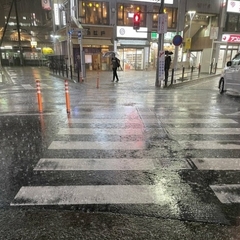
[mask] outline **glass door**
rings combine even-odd
[[[144,49],[129,48],[126,48],[122,49],[118,49],[118,53],[120,58],[121,64],[124,70],[143,70],[144,51]]]

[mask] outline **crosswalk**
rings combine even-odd
[[[67,119],[64,125],[59,127],[57,135],[57,139],[52,141],[48,148],[51,151],[58,151],[62,150],[71,151],[77,151],[74,157],[70,158],[67,157],[45,158],[40,159],[33,170],[40,174],[44,172],[79,172],[92,171],[96,174],[102,171],[106,171],[116,173],[116,171],[155,171],[158,165],[155,158],[139,157],[130,158],[125,156],[111,157],[82,157],[81,152],[86,151],[96,152],[103,151],[113,151],[112,155],[119,151],[145,151],[148,147],[146,136],[146,132],[151,128],[155,133],[162,132],[162,124],[167,132],[177,140],[182,149],[189,151],[204,150],[195,154],[190,160],[192,164],[197,168],[197,171],[225,171],[240,170],[240,159],[235,156],[227,158],[215,157],[210,158],[204,155],[205,150],[240,150],[240,139],[238,136],[240,132],[239,123],[222,114],[214,114],[210,117],[193,107],[191,117],[189,118],[180,113],[166,111],[165,105],[170,105],[166,102],[162,102],[160,107],[154,112],[148,109],[131,107],[124,107],[117,111],[116,115],[112,116],[113,108],[105,106],[99,110],[97,105],[95,114],[86,112],[82,115]],[[160,188],[157,184],[147,185],[142,184],[138,185],[134,184],[125,185],[121,184],[113,185],[108,185],[101,183],[97,185],[76,185],[44,186],[40,185],[34,186],[23,186],[16,195],[10,206],[41,205],[104,204],[157,204],[164,205],[169,200],[165,195],[163,188]],[[210,185],[210,187],[221,203],[240,202],[240,197],[236,194],[239,191],[240,185],[234,183],[225,185]],[[179,166],[179,169],[192,169],[184,159]],[[229,134],[237,138],[229,142],[228,138]],[[81,110],[88,110],[87,105],[82,104]],[[109,140],[112,136],[117,137],[114,141]],[[219,135],[224,138],[218,139]],[[86,140],[81,139],[86,136]],[[161,159],[163,163],[166,159]],[[98,137],[95,140],[93,136]],[[75,136],[74,140],[70,138]]]
[[[126,107],[117,110],[112,119],[112,108],[102,108],[99,110],[96,106],[95,110],[99,113],[94,113],[94,118],[91,118],[91,113],[80,116],[66,119],[64,126],[59,128],[58,137],[70,137],[72,136],[90,138],[90,140],[56,140],[52,141],[48,148],[51,151],[60,151],[64,150],[71,151],[105,151],[112,152],[120,151],[124,152],[129,151],[145,151],[147,147],[145,136],[146,129],[154,127],[155,132],[161,134],[162,130],[154,113],[148,110],[144,112],[134,107]],[[166,198],[158,185],[146,185],[142,184],[138,185],[132,184],[128,185],[124,184],[107,185],[98,184],[100,185],[81,185],[47,186],[23,186],[19,191],[12,202],[10,206],[41,205],[104,204],[165,204]],[[41,158],[33,170],[40,173],[45,172],[73,172],[94,171],[96,175],[100,172],[105,171],[116,173],[119,171],[127,172],[134,171],[154,171],[159,164],[155,158],[140,157],[112,157],[107,158],[103,157],[99,158],[95,157],[89,158],[79,157],[69,158]],[[186,161],[182,161],[178,167],[184,169],[190,168]],[[168,159],[162,159],[162,167],[166,166],[170,164]],[[108,141],[112,137],[116,137],[120,140]],[[97,140],[91,139],[97,135]],[[82,111],[89,109],[82,107]]]
[[[234,155],[234,150],[238,151],[240,148],[240,139],[239,135],[240,131],[239,124],[237,121],[228,118],[228,116],[220,115],[218,117],[214,116],[202,119],[186,119],[182,118],[161,120],[166,124],[169,125],[168,130],[170,134],[176,138],[183,149],[191,151],[196,151],[196,156],[191,158],[191,162],[196,167],[198,171],[240,171],[240,160],[238,152]],[[229,184],[215,184],[209,186],[215,194],[219,201],[224,204],[236,203],[240,203],[240,184]],[[219,151],[231,151],[231,157],[222,157],[218,153],[218,157],[210,157],[205,155],[207,155],[206,151],[218,152]],[[199,124],[207,125],[203,127],[197,125]],[[192,125],[191,129],[186,125]]]

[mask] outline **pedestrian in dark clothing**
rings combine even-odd
[[[117,57],[116,59],[115,53],[112,58],[112,64],[113,78],[112,82],[114,82],[115,78],[117,79],[116,82],[120,81],[119,80],[117,73],[117,69],[120,65],[120,61]]]
[[[165,73],[165,86],[167,86],[168,79],[170,66],[171,64],[171,58],[168,51],[165,51],[165,69],[164,67]]]

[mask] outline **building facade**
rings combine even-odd
[[[60,56],[69,65],[76,67],[80,58],[87,70],[111,70],[110,57],[103,57],[106,52],[112,51],[117,52],[124,70],[143,70],[156,67],[158,55],[158,20],[160,5],[160,0],[107,0],[103,1],[75,0],[31,0],[32,5],[26,0],[16,1],[17,5],[20,33],[20,42],[17,29],[16,12],[13,7],[2,44],[1,55],[3,61],[19,55],[19,51],[22,50],[24,59],[37,59],[42,58],[44,48],[49,49],[49,53]],[[239,6],[239,0],[164,0],[164,13],[167,13],[167,31],[164,35],[164,50],[172,51],[174,60],[176,59],[176,67],[185,65],[197,67],[201,65],[203,71],[208,71],[210,65],[215,64],[220,68],[224,66],[226,59],[232,58],[239,49],[240,37],[237,33],[240,29]],[[11,5],[11,0],[2,0],[0,11],[0,34],[3,34],[4,26],[7,20]],[[133,16],[134,12],[140,12],[141,20],[140,29],[136,31],[133,27]],[[183,41],[178,48],[174,46],[173,39],[175,35],[182,35]]]
[[[29,0],[13,1],[5,0],[1,0],[0,15],[1,56],[2,65],[42,65],[45,58],[45,54],[51,53],[52,41],[50,37],[50,33],[52,30],[52,13],[51,8],[44,9],[41,0],[31,0],[31,5]]]

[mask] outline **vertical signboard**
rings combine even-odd
[[[210,34],[210,39],[217,39],[218,38],[218,34],[219,28],[217,27],[211,27]]]
[[[168,15],[166,14],[159,14],[158,21],[158,28],[157,32],[160,34],[166,33],[167,31],[167,27]]]
[[[158,69],[159,73],[158,71],[159,74],[158,75],[159,79],[164,79],[165,77],[165,73],[164,69],[165,65],[165,51],[160,50],[159,53],[159,57],[158,55],[159,59],[159,64]]]
[[[60,24],[59,13],[59,5],[55,3],[54,4],[54,13],[55,21],[55,25],[59,25]]]
[[[191,38],[186,38],[185,45],[185,49],[188,50],[191,48]]]

